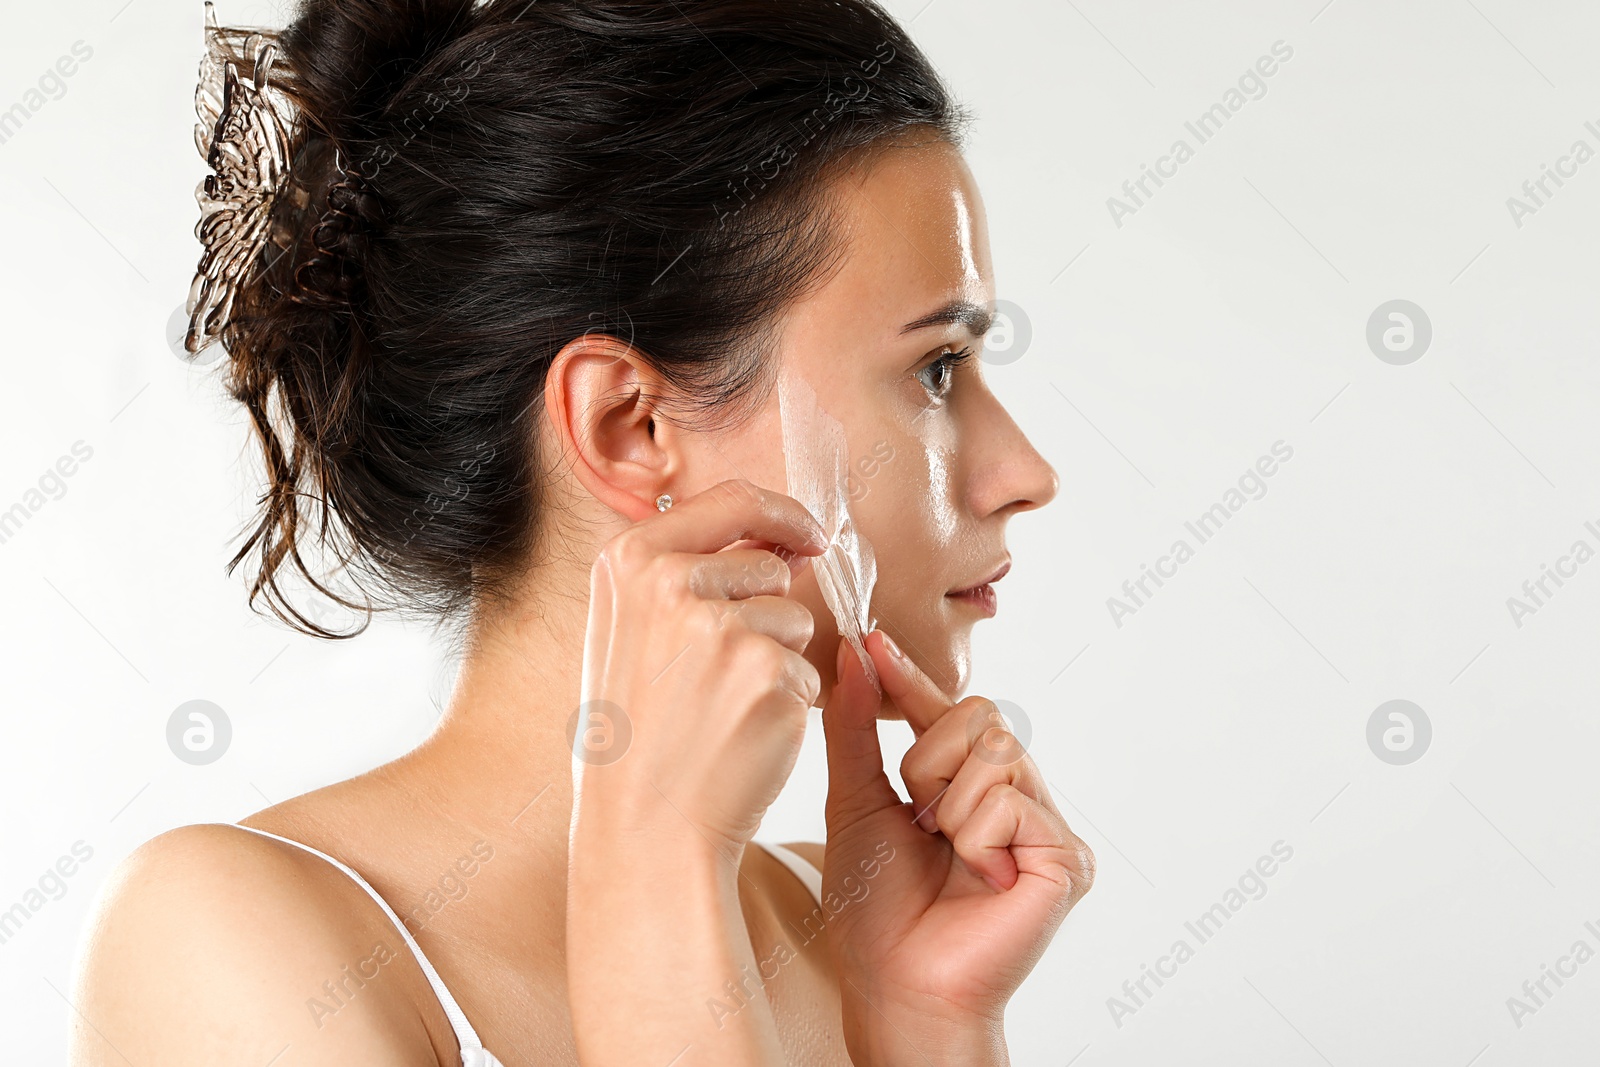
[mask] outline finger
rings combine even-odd
[[[798,706],[794,709],[798,713],[797,725],[802,735],[805,727],[806,713],[816,704],[821,688],[820,674],[801,652],[790,647],[784,657],[778,688],[791,695]],[[795,755],[799,754],[797,741]]]
[[[1062,820],[1009,784],[1000,783],[992,787],[952,841],[953,849],[965,865],[999,891],[1011,890],[1023,875],[1045,879],[1059,892],[1064,890],[1068,906],[1088,890],[1094,875],[1093,854]]]
[[[910,659],[880,628],[867,636],[867,646],[879,673],[884,692],[919,737],[954,704]]]
[[[715,554],[721,554],[746,549],[756,549],[772,553],[786,566],[790,573],[791,579],[798,576],[811,562],[813,556],[799,554],[782,545],[754,538],[737,541]]]
[[[819,672],[804,656],[784,647],[774,659],[761,654],[754,657],[761,690],[753,707],[755,713],[750,720],[755,732],[745,735],[753,739],[754,744],[769,748],[775,737],[771,729],[793,730],[793,751],[782,776],[786,778],[792,767],[805,731],[809,709],[815,706],[821,685]],[[768,649],[777,649],[774,645],[767,643]]]
[[[802,504],[787,495],[760,487],[744,479],[731,479],[716,484],[663,512],[647,518],[619,536],[632,536],[649,556],[670,551],[709,553],[746,539],[769,543],[803,555],[817,555],[826,550],[826,538],[816,520]]]
[[[1023,743],[1012,731],[1011,725],[993,701],[979,700],[970,711],[962,715],[965,735],[970,745],[967,763],[1003,768],[1007,771],[1005,779],[1053,813],[1059,814],[1048,785]],[[957,717],[952,713],[940,724]]]
[[[1026,780],[1026,765],[1020,761],[995,762],[988,758],[985,750],[976,744],[969,752],[950,782],[933,813],[938,830],[953,841],[994,786],[1002,784],[1013,786],[1035,801],[1035,784]]]
[[[868,815],[902,803],[885,775],[876,718],[881,702],[853,649],[841,639],[836,658],[836,680],[822,713],[829,775],[826,815],[829,839],[837,840],[836,834]]]
[[[803,653],[814,633],[815,618],[804,605],[781,596],[763,595],[737,600],[707,600],[707,606],[714,614],[718,628],[736,625],[771,638],[796,654]]]
[[[968,724],[982,722],[987,709],[993,709],[993,703],[982,697],[972,696],[951,707],[921,734],[902,759],[901,770],[918,824],[929,833],[939,830],[938,812],[943,803],[945,793],[971,755],[975,736]]]
[[[738,599],[763,595],[786,596],[789,590],[794,571],[781,555],[766,549],[730,549],[708,554],[674,554],[687,569],[689,589],[698,596],[705,598]],[[809,558],[790,554],[790,559],[798,561]]]

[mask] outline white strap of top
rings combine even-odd
[[[801,880],[813,897],[820,903],[821,898],[822,874],[812,863],[794,851],[776,843],[757,842]]]
[[[230,825],[295,846],[321,858],[346,874],[380,906],[398,931],[413,954],[435,993],[454,1031],[461,1049],[463,1067],[502,1067],[499,1061],[486,1049],[447,987],[412,935],[384,898],[356,871],[339,860],[304,843],[259,829],[235,823]],[[796,876],[820,904],[822,874],[812,863],[792,850],[775,843],[757,842]]]
[[[445,1012],[462,1050],[463,1067],[500,1067],[499,1062],[485,1049],[465,1015],[412,935],[384,898],[356,871],[339,860],[304,843],[249,826],[235,823],[230,825],[295,846],[321,858],[345,873],[377,902],[394,925],[415,957]]]

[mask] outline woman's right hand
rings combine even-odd
[[[722,482],[620,533],[603,547],[592,570],[580,703],[574,722],[574,786],[567,912],[568,993],[580,1062],[586,1065],[668,1063],[692,1048],[688,1063],[731,1065],[783,1063],[770,1007],[757,989],[728,1007],[730,984],[746,988],[758,970],[737,893],[742,852],[794,765],[821,678],[802,655],[814,629],[810,611],[786,597],[794,572],[825,549],[821,528],[798,501],[738,480]]]
[[[817,521],[796,500],[741,479],[718,484],[621,532],[603,547],[593,567],[574,753],[583,766],[576,826],[593,817],[609,832],[660,832],[690,828],[736,859],[792,769],[805,730],[807,713],[821,691],[818,671],[802,657],[814,629],[810,611],[787,597],[792,576],[826,547]]]

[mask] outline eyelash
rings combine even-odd
[[[974,354],[972,348],[968,347],[957,351],[944,350],[939,357],[929,363],[918,372],[918,378],[934,399],[942,399],[947,396],[953,383],[953,375],[956,368],[970,360]],[[949,372],[944,378],[942,386],[935,386],[922,379],[924,374],[942,366],[947,367]]]

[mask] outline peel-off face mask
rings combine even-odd
[[[839,635],[852,646],[875,690],[883,692],[875,667],[863,643],[874,625],[869,604],[877,576],[875,558],[870,544],[861,534],[850,513],[848,485],[850,463],[847,439],[842,425],[822,409],[813,390],[802,378],[785,372],[777,383],[788,495],[800,502],[817,519],[829,543],[824,554],[813,558],[812,566],[824,601],[834,617]]]

